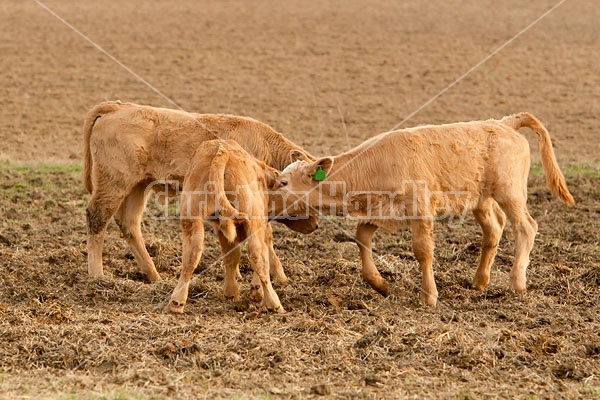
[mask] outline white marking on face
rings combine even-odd
[[[294,162],[293,162],[286,167],[282,172],[281,175],[286,174],[284,173],[289,173],[293,170],[297,168],[296,167],[302,163],[304,162],[299,160]]]

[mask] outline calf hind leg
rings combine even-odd
[[[521,198],[515,199],[511,201],[499,202],[500,206],[507,216],[512,226],[516,248],[514,261],[510,274],[510,289],[520,292],[526,290],[526,271],[529,264],[529,256],[533,246],[538,227],[537,224],[529,214],[526,207],[526,195]]]
[[[134,188],[123,200],[115,215],[115,220],[120,229],[134,256],[141,272],[145,274],[147,278],[151,283],[161,279],[149,254],[145,246],[141,230],[141,221],[146,202],[147,196],[145,189],[146,187],[143,183]]]
[[[280,284],[289,281],[283,269],[282,264],[273,247],[273,233],[271,225],[267,224],[265,233],[266,241],[266,245],[268,249],[269,272],[272,279]],[[253,271],[252,285],[257,288],[255,294],[257,298],[263,298],[263,286],[260,278],[256,271]]]
[[[512,222],[515,239],[516,250],[514,264],[510,273],[510,288],[520,292],[526,290],[526,270],[529,264],[529,256],[533,247],[535,238],[538,228],[537,224],[530,215],[527,210],[525,205],[523,205],[519,218],[514,218],[516,222]]]
[[[481,227],[483,233],[482,237],[481,254],[479,265],[473,278],[472,287],[477,290],[483,290],[487,287],[490,277],[490,269],[495,257],[500,239],[505,225],[506,219],[505,215],[498,205],[493,199],[490,198],[485,201],[473,211],[475,218]]]
[[[106,228],[110,219],[115,213],[125,194],[124,191],[115,190],[111,192],[97,191],[93,193],[86,209],[86,213],[88,232],[87,242],[88,262],[88,272],[90,276],[95,277],[103,276],[102,253]],[[116,184],[112,189],[120,187]]]
[[[223,288],[225,297],[232,298],[236,301],[239,301],[239,286],[237,280],[237,276],[239,272],[239,264],[241,257],[241,247],[238,242],[230,243],[220,230],[217,229],[217,235],[221,246],[223,262],[225,267],[225,275]]]
[[[184,219],[181,223],[182,228],[183,246],[182,271],[176,286],[172,294],[170,302],[168,306],[169,311],[175,313],[183,313],[184,307],[187,301],[189,289],[189,284],[194,271],[200,260],[204,246],[204,229],[203,220],[197,218],[195,219]]]
[[[269,271],[269,252],[265,243],[260,241],[259,235],[254,235],[250,234],[248,238],[248,255],[249,261],[253,268],[255,277],[260,283],[260,287],[263,293],[261,305],[265,306],[268,310],[273,310],[280,313],[284,313],[285,311],[280,302],[278,295],[274,290],[271,283]]]

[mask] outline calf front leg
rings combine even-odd
[[[362,262],[362,277],[370,286],[383,296],[387,297],[389,294],[389,284],[380,274],[375,265],[372,255],[372,238],[378,227],[371,224],[359,224],[357,228],[356,239],[359,249]]]
[[[183,241],[183,247],[182,270],[177,284],[172,294],[170,302],[168,306],[168,311],[175,313],[183,313],[184,307],[187,301],[190,280],[194,271],[200,260],[203,251],[204,243],[204,232],[203,219],[185,219],[181,221]]]
[[[434,244],[433,227],[433,220],[429,219],[418,219],[413,222],[411,227],[413,235],[413,250],[415,257],[419,263],[422,274],[422,285],[420,295],[421,301],[425,304],[431,306],[435,306],[437,302],[438,293],[434,279],[433,268],[432,270]]]
[[[241,257],[241,247],[237,241],[231,244],[221,231],[217,229],[217,235],[221,246],[223,262],[225,266],[225,275],[223,288],[225,297],[232,298],[236,301],[239,301],[239,286],[237,280],[239,272],[239,264]]]

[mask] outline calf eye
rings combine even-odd
[[[287,180],[283,180],[281,181],[280,182],[280,187],[282,187],[287,186],[288,182]]]

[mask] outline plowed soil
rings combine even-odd
[[[4,0],[0,7],[0,99],[0,398],[382,398],[592,398],[600,396],[600,179],[599,164],[600,10],[593,0],[568,0],[463,78],[452,83],[554,6],[555,1],[437,1],[301,2],[109,1],[81,2]],[[540,228],[531,257],[526,294],[508,291],[508,277],[515,249],[510,226],[505,230],[488,289],[480,293],[469,288],[479,255],[480,230],[471,216],[459,227],[440,223],[436,228],[436,278],[441,300],[434,310],[418,304],[420,270],[412,255],[410,233],[378,233],[374,242],[380,271],[393,287],[390,297],[383,298],[362,282],[352,220],[324,217],[317,232],[302,236],[275,225],[275,247],[291,281],[275,286],[287,314],[272,314],[246,301],[236,303],[223,298],[218,242],[208,233],[204,255],[193,281],[184,315],[170,315],[162,311],[179,275],[181,246],[178,222],[144,219],[145,242],[164,280],[151,285],[138,273],[132,256],[114,223],[109,226],[104,255],[106,278],[90,279],[87,275],[85,208],[88,197],[81,180],[83,114],[97,102],[116,99],[206,113],[231,113],[251,116],[267,123],[317,156],[338,153],[392,127],[500,117],[525,110],[540,118],[551,133],[557,156],[578,205],[568,208],[549,194],[541,167],[534,165],[529,184],[529,207]],[[242,290],[248,290],[251,272],[244,257]],[[523,130],[530,141],[534,161],[538,158],[535,135]]]

